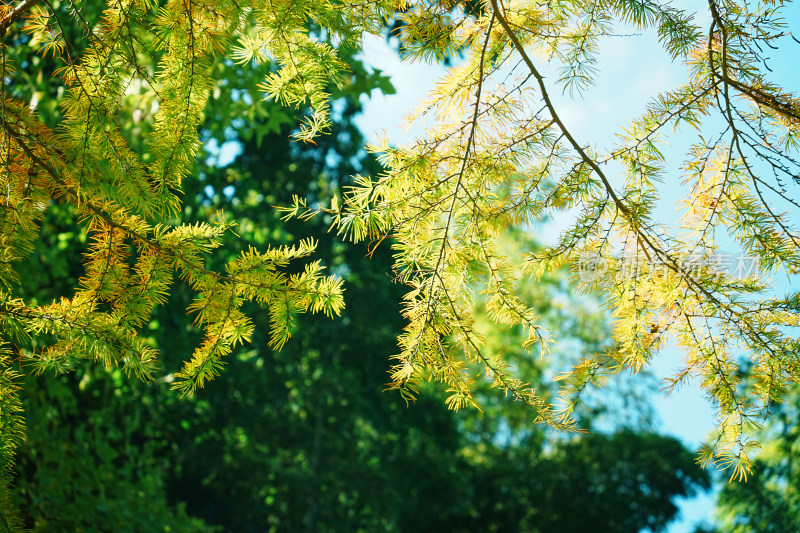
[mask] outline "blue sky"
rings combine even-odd
[[[564,121],[581,142],[610,147],[621,127],[644,111],[646,103],[660,90],[677,87],[685,77],[685,66],[672,61],[660,47],[653,31],[635,36],[607,39],[601,47],[597,65],[599,72],[595,86],[586,92],[580,101],[572,101],[566,96],[556,97],[556,104]],[[370,65],[381,70],[392,78],[397,94],[383,95],[376,92],[365,102],[365,113],[356,121],[370,140],[376,140],[379,132],[387,136],[391,144],[402,144],[424,132],[424,124],[406,125],[405,117],[429,91],[442,74],[441,67],[420,63],[401,63],[394,49],[382,40],[374,39],[365,44],[364,60]],[[687,385],[668,396],[656,395],[653,402],[662,423],[659,427],[662,431],[676,436],[692,449],[696,449],[713,427],[713,411],[696,385]],[[786,89],[797,93],[800,77],[796,72],[800,50],[800,45],[788,42],[787,52],[774,54],[770,66],[774,72],[772,80],[783,84]],[[695,522],[711,519],[713,508],[712,496],[706,495],[681,503],[682,518],[669,528],[669,533],[692,532]],[[672,375],[681,362],[681,355],[676,349],[665,349],[655,361],[651,370],[660,378]],[[656,214],[662,219],[675,221],[674,202],[679,195],[667,196]],[[794,6],[786,12],[788,22],[796,28],[800,23],[800,8]],[[705,5],[689,1],[674,1],[673,5],[689,10],[692,6]],[[681,176],[676,172],[665,177],[665,184],[680,183]],[[707,25],[707,15],[699,14],[695,19],[702,27]],[[780,290],[789,289],[789,281],[780,283]],[[676,140],[673,150],[679,150],[681,143]],[[551,227],[541,235],[553,232]]]

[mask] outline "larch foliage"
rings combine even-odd
[[[633,0],[532,2],[489,0],[478,5],[443,1],[411,4],[403,15],[402,48],[410,58],[433,60],[457,51],[463,59],[452,66],[411,118],[428,117],[426,134],[404,147],[374,146],[388,170],[381,176],[361,177],[329,211],[339,232],[356,241],[390,239],[396,253],[395,277],[410,287],[402,310],[407,319],[390,384],[412,399],[425,379],[443,382],[452,392],[448,402],[453,408],[473,404],[472,383],[483,378],[534,409],[538,420],[560,430],[577,430],[572,415],[587,387],[601,386],[616,373],[641,371],[666,344],[675,343],[685,354],[684,367],[667,380],[667,391],[696,379],[718,411],[718,429],[700,452],[700,462],[730,468],[732,479],[745,479],[750,472],[753,434],[799,376],[797,328],[800,324],[798,293],[779,295],[768,279],[780,274],[794,276],[800,265],[800,234],[795,228],[799,174],[800,99],[770,81],[766,51],[794,44],[783,15],[784,2],[709,2],[703,8],[710,24],[700,28],[694,15],[663,2]],[[524,347],[545,355],[552,341],[537,323],[536,311],[515,295],[520,278],[496,249],[497,237],[509,228],[551,219],[572,221],[551,247],[530,251],[522,271],[534,280],[557,268],[572,268],[577,289],[596,291],[614,316],[613,338],[604,351],[584,356],[562,377],[560,397],[553,401],[516,379],[501,354],[486,353],[471,312],[478,301],[497,324],[522,328],[528,334]],[[621,129],[616,145],[602,149],[586,143],[566,123],[552,95],[563,92],[579,99],[597,76],[596,55],[603,37],[653,30],[670,58],[685,64],[687,77],[679,87],[655,92],[645,112]],[[656,210],[662,189],[682,174],[686,195],[679,204],[680,220],[658,220]],[[669,169],[662,147],[671,134],[694,139],[680,167]],[[740,253],[733,258],[723,250],[733,242]],[[290,213],[309,212],[299,200]]]
[[[797,363],[798,294],[777,295],[762,277],[713,268],[727,234],[764,274],[795,273],[800,265],[800,237],[791,219],[795,203],[800,100],[770,80],[764,51],[793,42],[782,16],[785,2],[710,1],[702,7],[710,22],[701,29],[691,13],[651,0],[365,1],[274,0],[267,2],[212,0],[111,0],[97,23],[90,27],[77,3],[69,3],[69,21],[47,0],[25,0],[0,7],[0,33],[24,31],[42,56],[57,57],[62,91],[59,126],[50,129],[26,103],[8,96],[16,72],[3,43],[0,127],[0,316],[3,336],[13,345],[33,336],[52,341],[42,352],[21,354],[39,371],[65,371],[75,359],[92,359],[142,377],[151,376],[159,354],[139,333],[155,307],[165,301],[177,276],[197,293],[189,309],[206,336],[176,377],[175,387],[187,394],[219,373],[224,356],[254,333],[252,323],[240,308],[251,299],[265,306],[271,320],[271,344],[278,348],[288,340],[293,313],[308,311],[336,315],[343,306],[341,280],[325,276],[319,262],[290,277],[281,270],[290,261],[311,256],[315,243],[243,252],[221,272],[206,270],[203,260],[232,229],[225,217],[188,226],[170,223],[180,208],[179,191],[203,145],[198,132],[214,82],[212,65],[221,60],[273,65],[261,86],[264,96],[307,111],[294,137],[307,143],[330,126],[328,88],[346,73],[334,45],[361,46],[364,34],[380,34],[398,20],[401,45],[408,60],[438,60],[461,55],[417,112],[434,118],[435,127],[406,147],[375,146],[387,170],[379,176],[361,177],[326,209],[308,208],[300,197],[286,214],[304,216],[327,210],[337,231],[355,241],[386,241],[395,251],[395,278],[409,287],[402,309],[408,323],[401,335],[389,386],[412,400],[424,379],[441,382],[451,391],[447,402],[453,409],[471,405],[474,380],[485,379],[534,410],[536,420],[561,430],[578,430],[572,416],[584,390],[620,372],[641,370],[668,341],[685,350],[685,365],[669,386],[696,378],[719,410],[719,429],[701,459],[729,467],[740,480],[750,471],[751,434],[800,374]],[[522,272],[534,279],[560,267],[574,268],[579,288],[598,291],[615,317],[613,341],[604,352],[585,356],[562,381],[562,395],[554,402],[516,378],[501,354],[487,353],[471,313],[478,301],[495,323],[525,330],[524,347],[545,356],[552,340],[537,322],[536,310],[517,295],[518,268],[497,252],[496,240],[506,229],[562,215],[578,213],[554,246],[529,253]],[[551,95],[560,90],[578,97],[594,82],[599,42],[623,30],[654,31],[669,56],[687,65],[687,77],[679,87],[657,93],[641,116],[625,126],[615,147],[591,147],[566,125]],[[13,295],[23,280],[15,267],[35,250],[41,219],[55,202],[73,205],[88,236],[83,275],[72,296],[48,303],[30,302]],[[681,167],[687,189],[678,226],[659,224],[654,212],[668,167],[660,142],[676,129],[695,139]],[[129,113],[125,101],[135,89],[147,94],[156,109],[143,150],[132,148],[120,130]],[[66,24],[82,25],[89,44],[79,50],[64,38]],[[13,372],[0,379],[2,409],[14,409]],[[13,448],[19,425],[0,444]]]
[[[110,1],[95,25],[88,25],[96,14],[83,12],[79,4],[68,2],[68,20],[49,0],[0,5],[0,33],[3,37],[0,112],[0,325],[5,341],[22,347],[33,336],[44,349],[17,355],[37,371],[68,371],[76,360],[87,359],[122,368],[129,374],[149,379],[158,363],[158,352],[141,333],[156,306],[164,303],[177,280],[190,285],[196,295],[189,308],[205,337],[175,377],[174,388],[189,394],[219,373],[224,357],[253,334],[253,324],[241,309],[246,301],[256,301],[270,314],[270,345],[279,349],[289,338],[294,314],[318,311],[330,316],[339,314],[343,305],[341,278],[326,275],[320,262],[312,262],[296,274],[284,273],[289,262],[310,257],[317,245],[309,239],[290,247],[251,248],[231,259],[224,271],[207,270],[205,257],[216,249],[234,224],[223,216],[193,225],[177,225],[172,221],[181,208],[181,184],[190,174],[202,146],[199,130],[214,82],[212,65],[228,56],[241,61],[271,61],[276,67],[264,82],[265,97],[273,96],[290,106],[311,105],[312,113],[297,137],[308,140],[328,125],[326,88],[344,66],[330,46],[313,37],[308,18],[324,21],[331,34],[352,41],[383,19],[381,3],[355,4],[348,10],[324,2],[278,3],[212,1]],[[46,303],[25,300],[14,293],[27,276],[16,268],[36,249],[42,218],[58,202],[74,207],[87,237],[82,276],[72,296]],[[49,128],[32,109],[32,103],[12,99],[16,71],[24,66],[11,63],[7,42],[9,34],[22,32],[40,56],[54,58],[61,66],[55,71],[63,88],[58,126]],[[0,361],[0,387],[2,486],[7,487],[9,465],[23,428],[11,359],[4,352]],[[132,116],[126,101],[131,94],[152,100],[155,111],[143,149],[134,149],[122,133],[122,124]],[[67,25],[81,27],[85,44],[80,47],[65,39]],[[7,510],[6,492],[1,493],[0,504]]]

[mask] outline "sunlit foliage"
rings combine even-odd
[[[413,398],[421,381],[432,378],[449,386],[453,408],[471,404],[477,363],[494,384],[535,409],[539,420],[559,429],[575,429],[572,414],[587,387],[603,385],[611,375],[643,368],[670,341],[683,349],[685,365],[668,383],[668,390],[696,379],[718,410],[718,432],[701,454],[701,461],[730,468],[734,479],[744,479],[750,471],[749,453],[758,446],[751,436],[798,376],[796,331],[800,301],[796,294],[776,295],[768,278],[796,273],[800,259],[800,237],[794,224],[799,168],[796,157],[800,100],[769,80],[764,50],[793,45],[779,3],[708,2],[709,27],[698,27],[694,16],[667,3],[630,1],[490,2],[478,13],[447,2],[414,5],[405,22],[423,27],[407,28],[400,34],[410,58],[433,59],[459,49],[464,59],[451,68],[416,113],[435,118],[425,135],[405,147],[375,146],[388,170],[384,175],[362,178],[331,211],[336,229],[354,241],[393,239],[396,278],[409,286],[403,313],[407,320],[393,372],[393,386]],[[500,354],[488,353],[474,327],[472,304],[482,294],[487,314],[498,324],[521,327],[526,333],[525,346],[546,355],[550,340],[531,309],[514,294],[520,277],[496,250],[496,239],[511,226],[529,224],[548,218],[573,221],[551,248],[531,252],[525,261],[526,275],[535,277],[564,266],[574,269],[578,288],[598,291],[615,318],[613,341],[602,351],[590,354],[563,377],[562,400],[553,405],[517,379]],[[616,145],[602,149],[585,142],[567,126],[551,95],[558,90],[579,97],[596,75],[595,55],[602,37],[624,33],[623,29],[655,32],[668,55],[686,65],[687,78],[677,89],[657,91],[643,115],[624,127]],[[664,187],[682,173],[686,195],[679,207],[680,220],[658,220],[655,209]],[[673,133],[694,139],[683,162],[670,168],[660,146]],[[750,381],[741,381],[742,357],[752,363]],[[731,241],[738,249],[736,256],[723,253]],[[298,203],[293,212],[309,212]]]
[[[292,276],[283,271],[287,263],[310,256],[315,243],[306,240],[293,247],[250,249],[231,259],[223,272],[206,269],[205,259],[236,224],[223,215],[190,226],[170,223],[180,208],[181,182],[191,175],[202,141],[198,132],[214,83],[214,61],[274,65],[261,86],[265,96],[308,111],[295,139],[310,142],[330,126],[327,84],[346,74],[332,42],[358,48],[365,33],[380,34],[392,18],[403,20],[400,37],[407,59],[439,60],[463,53],[418,112],[435,117],[436,127],[408,147],[377,146],[387,172],[361,178],[326,210],[297,201],[288,214],[329,213],[337,230],[353,240],[389,241],[395,252],[395,275],[410,288],[402,304],[406,322],[390,383],[411,400],[425,379],[445,383],[453,409],[474,404],[475,381],[485,379],[533,409],[536,419],[557,429],[578,430],[572,414],[587,386],[600,385],[612,374],[644,367],[669,340],[685,349],[685,365],[670,386],[697,378],[719,410],[719,432],[701,458],[730,468],[739,480],[750,471],[751,433],[798,376],[796,329],[800,296],[774,294],[761,276],[718,268],[721,241],[727,234],[764,274],[795,273],[800,265],[800,239],[789,214],[795,207],[800,103],[792,93],[770,82],[762,50],[786,45],[788,32],[781,18],[783,2],[708,2],[709,25],[699,28],[692,15],[664,3],[637,0],[461,3],[449,0],[425,2],[280,0],[269,2],[111,0],[99,18],[70,3],[66,13],[82,28],[89,44],[78,49],[66,36],[64,14],[47,1],[26,0],[0,8],[3,89],[0,97],[0,317],[4,337],[22,347],[31,336],[46,347],[23,356],[40,371],[67,371],[75,359],[91,359],[148,378],[159,354],[138,332],[178,278],[197,295],[189,307],[206,336],[178,376],[174,386],[187,394],[218,374],[224,355],[252,336],[253,323],[240,309],[248,299],[262,303],[271,317],[272,345],[280,348],[290,336],[293,314],[308,311],[337,315],[342,307],[340,279],[324,276],[319,262]],[[530,305],[516,293],[520,272],[497,251],[496,240],[509,228],[576,211],[578,215],[552,248],[531,251],[524,263],[524,275],[535,277],[566,265],[575,269],[579,288],[597,290],[616,318],[612,344],[580,361],[563,380],[562,398],[555,405],[517,378],[502,353],[487,353],[472,313],[478,300],[495,323],[524,330],[523,347],[545,357],[551,341]],[[592,148],[567,127],[550,93],[556,90],[579,96],[594,80],[598,42],[621,27],[655,31],[669,56],[688,65],[688,77],[679,88],[655,94],[647,111],[626,127],[616,147]],[[73,295],[51,302],[28,301],[14,294],[24,280],[14,266],[33,252],[43,214],[60,202],[74,206],[85,234],[84,273]],[[61,95],[53,126],[12,94],[21,68],[7,44],[13,32],[40,57],[56,57]],[[688,187],[679,228],[658,223],[654,210],[668,165],[658,142],[676,127],[696,138],[680,169]],[[141,139],[131,138],[125,127],[147,113]],[[751,380],[742,381],[739,356],[749,357]]]

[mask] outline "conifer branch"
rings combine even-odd
[[[595,173],[601,180],[607,192],[616,206],[632,225],[637,233],[638,237],[642,241],[652,250],[658,254],[660,251],[638,227],[638,223],[628,208],[617,195],[609,181],[595,159],[589,156],[584,149],[577,141],[562,121],[548,93],[544,79],[527,53],[501,11],[497,0],[491,0],[493,10],[504,29],[506,34],[536,80],[543,100],[552,118],[572,147],[586,164],[590,166]],[[643,252],[651,259],[646,247],[642,245]]]
[[[23,0],[13,8],[0,20],[0,36],[5,36],[8,29],[15,21],[26,14],[30,9],[42,0]]]
[[[429,322],[431,308],[435,293],[435,284],[439,282],[446,286],[441,280],[439,270],[442,265],[448,243],[450,228],[455,210],[455,206],[462,183],[477,127],[478,116],[480,108],[483,83],[483,76],[484,60],[494,21],[493,15],[486,31],[486,35],[481,52],[478,68],[477,87],[475,91],[475,99],[473,115],[469,127],[469,133],[465,147],[460,169],[457,175],[449,207],[447,211],[447,216],[438,256],[431,279],[424,317],[424,325],[419,334],[419,341],[410,360],[414,360]]]

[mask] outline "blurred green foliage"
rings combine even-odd
[[[695,533],[778,533],[800,531],[800,427],[798,421],[800,414],[800,390],[796,389],[789,397],[789,401],[774,406],[771,421],[758,436],[762,446],[754,458],[755,474],[746,484],[728,483],[723,485],[717,496],[717,525],[700,529]]]

